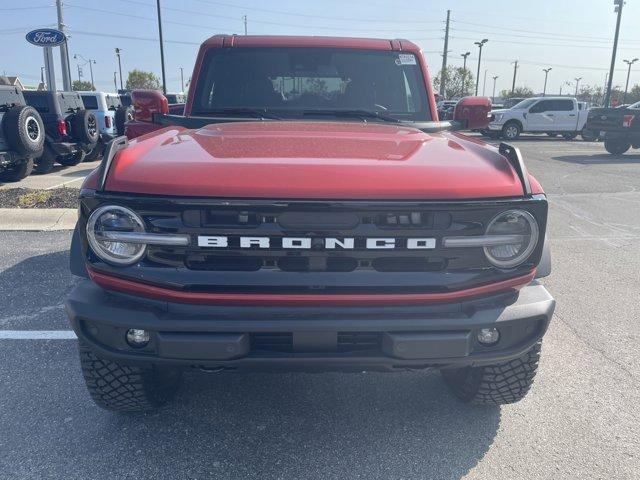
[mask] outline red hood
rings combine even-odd
[[[455,134],[428,134],[403,126],[346,122],[275,122],[260,122],[215,124],[198,130],[170,127],[139,138],[119,154],[112,165],[105,189],[111,191],[166,195],[240,198],[379,199],[441,199],[509,197],[522,195],[521,183],[509,163],[496,149],[476,140]]]

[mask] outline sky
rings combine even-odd
[[[446,11],[451,10],[449,53],[449,65],[462,66],[462,53],[471,52],[467,65],[476,74],[478,49],[473,42],[488,38],[482,54],[480,94],[492,95],[493,76],[498,76],[495,92],[512,87],[513,61],[519,60],[516,84],[541,92],[544,80],[543,68],[550,67],[547,93],[559,93],[561,86],[566,93],[575,89],[575,78],[581,78],[580,85],[603,85],[609,68],[616,17],[612,0],[485,0],[481,1],[459,0],[294,0],[161,0],[162,11],[167,89],[171,92],[181,91],[180,67],[183,67],[185,83],[191,75],[198,47],[203,40],[216,33],[244,34],[243,14],[247,16],[248,34],[275,34],[403,38],[416,42],[424,51],[431,74],[435,75],[441,68]],[[71,0],[64,2],[64,18],[68,31],[72,78],[77,80],[77,63],[73,58],[74,53],[95,61],[93,68],[97,90],[114,91],[113,77],[118,65],[113,49],[118,46],[122,51],[123,74],[134,68],[152,71],[159,76],[161,72],[155,0]],[[44,57],[41,48],[28,44],[23,35],[35,28],[56,26],[55,0],[0,0],[0,73],[19,76],[26,85],[37,85]],[[640,57],[640,0],[628,0],[623,12],[614,84],[624,87],[628,67],[622,60]],[[632,68],[630,85],[640,82],[640,60]],[[54,49],[58,87],[62,85],[58,49]],[[89,68],[83,67],[84,80],[89,80]]]

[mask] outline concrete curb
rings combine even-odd
[[[77,209],[63,208],[37,209],[0,208],[0,231],[43,231],[66,230],[74,230],[77,220]]]

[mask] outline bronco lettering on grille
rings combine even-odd
[[[327,249],[355,249],[357,245],[356,238],[340,238],[330,237],[322,238],[300,237],[278,237],[274,238],[258,236],[242,236],[238,237],[216,236],[198,236],[198,246],[214,248],[252,248],[267,249],[271,248],[294,249],[310,249],[315,245]],[[402,239],[402,248],[398,244],[400,239],[386,237],[384,238],[372,238],[358,239],[362,249],[386,249],[405,248],[410,250],[427,249],[434,249],[436,245],[436,238],[410,238]]]

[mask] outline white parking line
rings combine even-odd
[[[43,330],[0,330],[0,340],[6,339],[25,340],[44,340],[48,339],[61,340],[75,339],[77,338],[75,334],[72,330],[49,330],[51,331]]]

